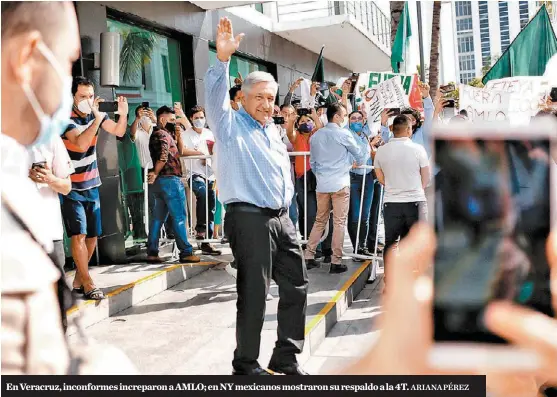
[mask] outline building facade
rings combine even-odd
[[[152,108],[179,102],[187,109],[197,104],[204,105],[204,75],[216,58],[214,44],[217,22],[224,15],[232,20],[235,32],[246,34],[238,52],[230,62],[231,81],[240,73],[245,77],[250,71],[263,70],[273,74],[279,83],[279,99],[283,99],[293,81],[302,76],[308,78],[313,73],[321,46],[325,45],[325,79],[335,82],[353,71],[389,70],[390,21],[372,2],[331,2],[326,8],[317,2],[242,2],[248,4],[226,8],[234,2],[205,1],[189,2],[138,2],[109,1],[105,2],[75,2],[82,44],[82,57],[73,67],[73,76],[84,75],[96,82],[96,94],[108,101],[116,95],[126,96],[130,105],[129,124],[133,122],[135,109],[143,102],[148,102]],[[99,259],[101,263],[127,262],[131,256],[141,252],[146,240],[140,237],[144,208],[138,204],[143,194],[142,175],[135,146],[127,136],[120,140],[102,131],[98,140],[98,161],[102,184],[100,189],[102,212],[103,235],[99,240]],[[100,70],[95,67],[95,54],[100,54],[100,34],[108,31],[119,32],[121,37],[120,84],[116,87],[100,87]],[[353,51],[346,51],[346,43],[352,43],[362,49],[360,57],[350,55]]]
[[[532,1],[454,1],[452,7],[455,55],[455,63],[457,71],[457,80],[462,83],[467,83],[476,77],[483,76],[482,69],[491,66],[502,54],[531,18],[538,10],[540,2]]]

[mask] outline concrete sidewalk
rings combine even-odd
[[[235,280],[220,266],[207,265],[204,272],[150,298],[138,302],[87,329],[87,334],[100,342],[113,344],[123,349],[143,374],[230,374],[232,357],[235,346],[236,297]],[[316,353],[328,333],[346,311],[355,296],[365,287],[370,269],[370,262],[356,263],[346,257],[344,262],[349,268],[348,272],[338,275],[328,274],[328,264],[309,271],[309,289],[306,328],[306,342],[303,354],[298,358],[301,363],[308,361],[311,355]],[[260,363],[265,366],[268,362],[276,339],[278,294],[278,287],[273,284],[270,292],[275,298],[267,303],[267,309],[262,333]]]

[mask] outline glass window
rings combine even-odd
[[[268,72],[266,65],[265,65],[237,55],[232,55],[230,62],[229,70],[230,76],[230,86],[234,86],[234,80],[238,75],[239,72],[244,78],[250,73],[254,71],[261,71]],[[216,50],[210,46],[209,53],[209,62],[212,67],[216,62]]]
[[[129,105],[129,112],[128,123],[131,125],[135,119],[135,110],[143,102],[147,102],[154,111],[163,105],[172,106],[174,102],[183,102],[183,96],[181,71],[180,50],[178,41],[130,24],[108,19],[107,24],[108,31],[120,33],[120,86],[115,89],[115,95],[127,97]],[[143,173],[137,150],[128,133],[123,138],[119,139],[118,148],[123,205],[127,230],[125,237],[127,250],[146,242],[146,232],[144,222],[144,213],[148,210],[144,206]]]
[[[456,16],[466,16],[471,15],[471,1],[457,1],[455,2]]]
[[[465,37],[460,37],[457,39],[458,45],[458,49],[459,53],[462,53],[473,52],[474,50],[473,36],[467,36]]]
[[[457,25],[457,30],[458,32],[472,30],[472,18],[470,17],[465,18],[457,19],[456,23]]]

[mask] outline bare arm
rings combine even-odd
[[[295,113],[287,120],[286,133],[288,138],[290,142],[294,145],[297,137],[297,132],[294,126],[296,118],[296,117]]]
[[[37,183],[45,183],[53,190],[57,193],[64,195],[67,195],[71,190],[71,180],[69,175],[65,178],[60,178],[54,175],[48,165],[44,165],[46,167],[42,168],[37,167],[30,169],[29,174],[30,179]]]
[[[126,133],[128,118],[127,120],[128,110],[128,105],[126,97],[118,97],[118,109],[119,119],[117,123],[109,119],[102,122],[102,128],[112,135],[119,137],[123,137]]]
[[[78,147],[81,152],[86,152],[90,146],[92,141],[101,125],[102,118],[96,118],[90,126],[82,132],[81,132],[76,128],[71,129],[65,133],[65,137],[74,145]]]
[[[385,185],[385,183],[384,174],[380,168],[375,168],[375,172],[377,177],[377,179],[384,187]]]
[[[421,180],[422,184],[422,188],[425,189],[429,183],[430,175],[429,166],[425,166],[427,167],[422,167],[420,170]]]
[[[135,142],[139,120],[140,119],[136,118],[130,127],[130,137],[133,143],[134,142]]]

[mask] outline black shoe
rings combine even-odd
[[[232,375],[274,375],[267,370],[261,367],[254,367],[256,368],[248,369],[243,369],[239,370],[235,369],[233,370]]]
[[[225,244],[229,243],[229,241],[227,237],[223,237],[221,241],[221,244]]]
[[[300,364],[294,363],[285,365],[277,364],[270,363],[268,367],[269,370],[274,372],[277,373],[287,375],[310,375],[302,369],[299,365]]]
[[[320,267],[319,263],[317,263],[315,259],[308,259],[307,261],[306,259],[306,264],[307,270],[310,270],[314,268]]]
[[[332,260],[331,256],[329,255],[328,255],[324,257],[323,262],[323,263],[327,263],[330,264]]]
[[[371,256],[374,254],[367,249],[369,248],[363,247],[365,248],[361,248],[358,250],[360,255]]]
[[[316,260],[322,258],[324,256],[321,252],[317,251],[319,252],[316,252],[315,257]]]
[[[337,274],[346,272],[348,269],[348,267],[346,265],[342,264],[331,264],[330,270],[329,273],[333,274]]]
[[[237,264],[234,259],[231,263],[230,261],[230,265],[232,268],[237,270]]]
[[[206,255],[212,255],[217,256],[222,254],[222,252],[212,247],[211,244],[207,243],[202,243],[201,246],[202,253]]]

